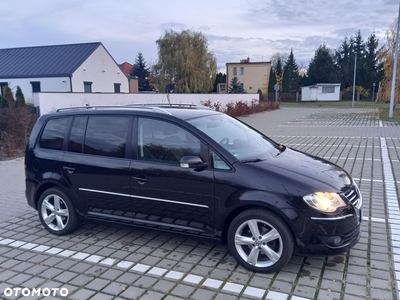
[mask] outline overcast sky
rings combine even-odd
[[[177,31],[188,29],[202,32],[208,39],[209,49],[215,53],[220,70],[224,70],[226,62],[236,62],[249,56],[252,61],[269,61],[273,53],[280,52],[288,53],[292,47],[297,63],[307,66],[316,49],[323,43],[332,48],[337,48],[344,37],[354,35],[359,28],[364,38],[375,32],[382,44],[385,39],[385,31],[398,15],[399,0],[360,0],[356,1],[334,0],[174,0],[108,0],[16,0],[10,1],[0,0],[1,7],[0,12],[0,48],[6,48],[101,41],[118,63],[126,61],[133,63],[138,52],[142,52],[149,65],[157,62],[157,47],[155,42],[168,28]]]

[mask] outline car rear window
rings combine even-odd
[[[63,143],[66,135],[67,131],[69,125],[70,117],[66,117],[64,118],[50,119],[46,124],[42,134],[38,145],[42,148],[57,150],[62,150]]]

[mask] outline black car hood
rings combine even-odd
[[[340,192],[347,188],[351,183],[351,178],[349,174],[340,167],[324,159],[296,150],[286,147],[285,150],[276,156],[260,162],[252,163],[253,166],[267,170],[280,177],[285,177],[292,180],[309,186],[316,190],[331,192]],[[282,185],[286,185],[283,181]]]

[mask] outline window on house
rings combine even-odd
[[[226,89],[226,85],[224,84],[220,84],[220,91],[225,91]]]
[[[334,93],[334,87],[332,86],[323,86],[322,89],[322,93]]]
[[[243,75],[244,75],[244,67],[241,67],[240,70],[240,74]]]
[[[8,83],[6,82],[0,82],[0,96],[5,96],[6,89],[8,85]]]
[[[30,82],[32,86],[32,92],[41,92],[41,89],[40,82],[38,81],[34,82]]]
[[[120,88],[121,84],[119,83],[114,83],[114,93],[120,93]]]
[[[92,93],[92,82],[86,82],[85,80],[84,85],[84,92],[87,93]]]
[[[233,75],[237,75],[237,67],[234,67],[233,70]]]

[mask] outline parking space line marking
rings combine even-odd
[[[111,266],[115,263],[115,259],[109,258],[107,258],[99,262],[99,264],[108,265],[106,266]]]
[[[154,267],[148,271],[147,274],[155,275],[156,276],[160,276],[160,277],[165,274],[168,270],[167,269],[156,267]]]
[[[219,289],[223,283],[223,281],[210,278],[207,278],[203,284],[203,286],[204,286],[215,289]],[[263,292],[264,294],[264,291]]]
[[[150,266],[138,263],[139,264],[136,264],[133,268],[132,266],[131,271],[136,271],[142,273],[146,272],[150,267]]]
[[[229,282],[227,282],[222,289],[223,290],[235,293],[240,294],[244,287],[243,285]],[[286,296],[288,296],[287,294]]]
[[[51,248],[45,251],[45,253],[52,254],[57,254],[63,251],[63,249],[57,248],[53,247],[55,248]]]
[[[31,250],[31,249],[36,247],[37,245],[38,247],[38,244],[32,243],[27,243],[23,245],[18,248],[29,250]]]
[[[65,257],[69,257],[75,254],[77,252],[69,250],[65,250],[63,251],[62,252],[57,254],[59,256]]]
[[[91,254],[80,252],[77,253],[70,258],[72,258],[80,260],[82,260],[88,257]]]
[[[19,247],[27,243],[25,242],[20,241],[16,241],[12,243],[11,242],[10,246],[15,247]]]
[[[381,152],[383,165],[384,183],[385,187],[386,203],[388,208],[388,217],[390,220],[392,216],[398,216],[400,212],[399,207],[396,191],[395,183],[392,171],[392,166],[387,145],[386,138],[381,138]],[[396,253],[400,245],[395,241],[393,241],[393,231],[400,225],[394,224],[390,224],[391,246],[392,253]],[[394,278],[398,283],[400,280],[400,263],[394,262]],[[400,296],[400,290],[398,286],[397,292]]]
[[[10,244],[16,241],[12,239],[2,239],[4,240],[0,240],[0,244],[5,245],[6,245]]]
[[[203,279],[203,277],[191,274],[187,275],[183,280],[183,281],[195,284],[199,284]]]
[[[92,255],[85,259],[85,261],[86,261],[94,263],[97,263],[104,259],[104,257],[96,255]]]
[[[180,280],[184,275],[184,273],[176,271],[170,271],[164,276],[167,278],[171,279]]]
[[[37,246],[38,247],[31,249],[34,250],[32,251],[43,252],[50,248],[50,247],[44,245],[41,245]]]
[[[257,288],[247,286],[243,294],[244,295],[252,297],[262,298],[265,292],[265,290]]]
[[[117,268],[118,267],[126,269],[132,266],[135,263],[128,261],[121,261],[117,264]]]

